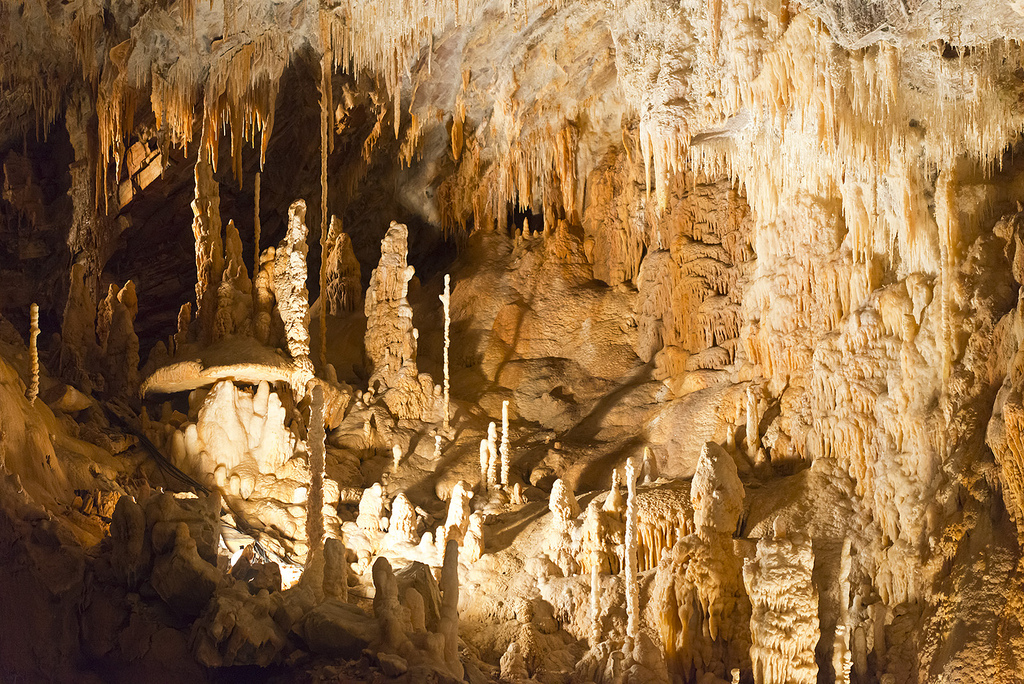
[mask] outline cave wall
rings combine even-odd
[[[853,547],[846,596],[835,594],[825,628],[848,619],[855,670],[874,681],[887,672],[900,681],[1009,681],[1021,638],[1018,530],[1024,530],[1024,448],[1021,441],[1021,169],[1018,163],[1023,17],[1014,3],[941,9],[892,3],[664,2],[468,3],[453,4],[245,2],[95,5],[84,1],[64,4],[2,3],[0,129],[3,315],[27,332],[27,304],[40,302],[46,330],[69,336],[67,306],[77,292],[93,309],[131,277],[139,288],[136,325],[144,352],[175,332],[179,306],[192,297],[192,171],[198,157],[216,164],[222,214],[239,222],[246,259],[252,250],[254,175],[261,170],[264,247],[283,236],[289,202],[304,197],[313,246],[327,222],[318,200],[343,219],[367,283],[390,219],[412,225],[410,258],[419,276],[408,293],[421,324],[421,356],[438,358],[438,275],[453,273],[454,390],[494,418],[508,398],[516,416],[551,436],[531,459],[582,490],[606,487],[608,468],[650,449],[649,475],[691,479],[706,441],[729,445],[745,478],[789,482],[803,503],[786,516],[811,531],[826,566],[837,564],[844,539]],[[809,502],[819,479],[855,524],[822,523]],[[344,349],[331,358],[346,380],[360,380],[361,350]],[[43,340],[47,355],[72,379],[62,343]],[[989,581],[974,587],[968,567],[989,563]],[[72,262],[83,268],[83,287],[72,287]],[[751,523],[762,535],[771,516],[764,512]],[[320,270],[319,249],[310,249],[310,274]],[[972,613],[965,595],[987,597]],[[818,658],[833,666],[827,640]],[[358,312],[345,325],[366,326]]]

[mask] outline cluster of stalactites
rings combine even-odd
[[[199,149],[216,169],[220,137],[225,129],[230,129],[232,168],[237,178],[242,179],[242,145],[255,142],[258,133],[262,166],[273,127],[279,81],[295,47],[297,36],[275,22],[272,14],[225,1],[223,25],[205,11],[200,19],[174,16],[192,3],[176,3],[163,12],[148,12],[135,29],[162,33],[166,38],[163,52],[155,53],[145,41],[127,41],[111,49],[97,92],[99,163],[106,184],[109,163],[113,162],[116,176],[120,176],[126,138],[133,133],[136,104],[148,96],[158,128],[169,142],[187,149],[193,140],[198,106],[202,127]],[[218,31],[222,38],[207,43],[195,32],[204,28]],[[232,16],[240,8],[246,10],[246,17]],[[236,30],[240,20],[246,24],[247,31]],[[196,50],[206,43],[209,50]]]
[[[196,2],[177,3],[162,11],[148,12],[134,30],[160,33],[167,39],[159,54],[143,41],[126,41],[106,51],[96,49],[98,35],[102,34],[102,14],[94,11],[87,20],[73,19],[70,29],[79,60],[97,86],[101,175],[106,183],[107,167],[112,161],[119,176],[125,152],[125,138],[132,133],[137,103],[148,95],[158,128],[171,143],[187,148],[193,141],[198,105],[202,132],[198,145],[216,168],[220,136],[230,129],[232,168],[237,178],[242,176],[241,151],[244,143],[254,143],[259,133],[260,160],[263,165],[272,130],[280,80],[295,50],[311,42],[321,55],[326,79],[340,68],[355,74],[365,70],[381,76],[384,87],[393,99],[393,118],[396,138],[403,118],[401,97],[405,75],[435,34],[451,24],[470,21],[483,3],[443,0],[415,3],[388,0],[383,5],[365,0],[345,0],[332,7],[302,4],[291,9],[291,22],[280,24],[277,13],[258,7],[225,1],[221,18],[208,11],[197,12]],[[107,54],[107,64],[97,64],[97,55]],[[418,130],[417,117],[412,115],[410,128]],[[206,40],[206,34],[219,36],[216,40]],[[408,150],[403,153],[407,161],[413,154]],[[409,136],[413,147],[418,135]]]

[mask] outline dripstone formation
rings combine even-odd
[[[231,0],[122,3],[0,1],[0,682],[384,681],[543,684],[1019,683],[1024,652],[1024,142],[1024,7],[1014,0],[950,3],[606,0],[576,1]]]

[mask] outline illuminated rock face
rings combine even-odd
[[[1020,541],[1024,539],[1024,337],[1021,131],[1024,18],[1019,2],[968,0],[957,7],[837,0],[806,6],[774,0],[563,2],[182,2],[149,7],[96,3],[0,3],[0,546],[16,557],[0,569],[0,660],[16,680],[89,679],[83,668],[199,681],[200,667],[318,663],[313,678],[388,676],[595,682],[1000,681],[1024,656]]]

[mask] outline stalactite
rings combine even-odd
[[[321,41],[326,43],[321,60],[320,107],[320,174],[321,208],[321,261],[319,283],[321,302],[319,314],[319,333],[320,361],[322,368],[327,366],[327,304],[325,296],[327,289],[327,269],[329,245],[328,222],[328,158],[332,141],[333,121],[332,69],[333,57],[329,45],[330,34],[326,29],[325,13],[321,12]]]
[[[941,281],[941,331],[942,375],[944,392],[948,390],[948,385],[954,361],[953,299],[953,293],[959,246],[959,208],[956,201],[956,193],[957,183],[955,166],[951,165],[940,174],[936,183],[935,204],[936,223],[938,224],[940,257],[942,262]]]
[[[254,243],[253,266],[252,274],[253,280],[253,289],[254,299],[257,295],[258,290],[257,281],[261,268],[261,259],[260,261],[261,250],[260,246],[261,240],[260,194],[261,188],[261,172],[257,171],[255,174],[254,185]]]

